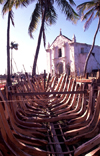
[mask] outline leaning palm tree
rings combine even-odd
[[[10,22],[11,20],[13,27],[14,25],[14,18],[12,8],[15,7],[16,9],[21,5],[25,6],[29,4],[29,1],[27,0],[18,0],[20,1],[16,0],[5,0],[7,1],[3,0],[5,1],[2,0],[4,6],[3,7],[3,11],[2,9],[3,15],[7,12],[8,12],[8,17],[7,32],[7,84],[8,86],[11,85],[10,70]]]
[[[86,74],[87,70],[88,61],[93,50],[95,44],[96,36],[100,27],[100,0],[93,0],[86,2],[79,5],[77,7],[78,10],[80,15],[81,15],[82,19],[83,20],[81,21],[86,20],[84,27],[85,31],[88,27],[89,28],[90,25],[93,19],[98,18],[98,23],[96,31],[93,39],[93,43],[89,52],[86,59],[84,69],[84,75]],[[85,11],[85,15],[84,13]]]
[[[35,56],[33,64],[32,75],[33,77],[36,73],[36,68],[38,56],[41,42],[42,35],[43,35],[44,47],[45,45],[45,30],[46,24],[49,25],[54,24],[56,22],[57,16],[54,6],[54,2],[56,2],[58,6],[61,10],[66,16],[67,19],[71,20],[75,23],[78,18],[78,16],[71,6],[71,5],[75,5],[74,1],[73,0],[69,0],[70,4],[65,0],[38,0],[38,2],[36,4],[34,11],[33,10],[31,21],[29,27],[29,33],[30,37],[33,37],[32,34],[34,30],[36,30],[38,24],[40,20],[40,18],[42,19],[41,22],[41,26],[39,34],[38,41],[36,49]]]

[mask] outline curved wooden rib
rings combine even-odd
[[[100,96],[100,92],[98,95],[98,100],[96,104],[95,110],[91,121],[87,126],[80,129],[76,131],[73,130],[72,133],[70,133],[71,136],[75,136],[75,137],[72,138],[65,141],[65,142],[67,145],[70,144],[74,144],[79,141],[85,138],[90,138],[95,136],[95,134],[96,136],[99,130],[98,126],[97,128],[99,121],[99,117],[100,105],[99,107],[100,103],[100,102],[99,98],[100,100],[99,94]],[[76,136],[74,135],[78,135]]]
[[[2,103],[0,103],[0,121],[1,129],[1,133],[3,137],[3,140],[4,138],[6,142],[10,144],[10,146],[14,147],[12,148],[16,147],[15,150],[16,148],[16,152],[18,147],[20,154],[20,155],[24,155],[22,156],[30,154],[31,156],[34,152],[34,155],[38,154],[42,156],[47,155],[46,151],[41,150],[37,148],[27,145],[23,143],[22,143],[16,139],[12,133],[5,117],[4,112],[2,105]],[[11,144],[14,143],[13,145]],[[5,128],[6,126],[6,130]],[[8,141],[9,139],[9,143]]]
[[[97,145],[100,145],[100,134],[97,135],[93,138],[80,146],[75,150],[74,155],[74,156],[78,156],[82,154],[87,152]],[[99,149],[100,151],[100,146]],[[88,154],[87,153],[87,155],[88,155]]]

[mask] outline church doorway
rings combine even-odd
[[[62,74],[63,72],[63,63],[61,62],[59,63],[58,63],[56,67],[57,67],[57,72],[58,74]]]

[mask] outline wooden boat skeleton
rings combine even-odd
[[[93,81],[90,85],[89,89],[85,87],[88,86],[88,82],[82,83],[75,80],[77,79],[68,78],[66,74],[62,74],[60,78],[48,75],[47,80],[45,80],[45,76],[35,77],[31,80],[26,73],[26,79],[20,80],[20,77],[18,80],[18,84],[11,86],[9,90],[6,88],[5,92],[0,92],[0,146],[0,154],[8,156],[10,152],[10,156],[64,156],[66,155],[71,156],[75,155],[76,156],[82,155],[90,153],[90,151],[94,151],[95,155],[100,149],[96,147],[100,145],[99,136],[100,129],[99,125],[100,125],[99,115],[100,107],[100,93],[99,89],[98,84]],[[93,90],[97,84],[98,91]],[[42,94],[36,94],[40,92]]]

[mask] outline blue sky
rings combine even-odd
[[[14,41],[19,44],[19,47],[17,51],[15,50],[13,50],[13,72],[18,72],[16,71],[22,72],[20,71],[25,72],[25,69],[27,72],[31,72],[32,70],[33,63],[34,57],[35,52],[38,38],[40,25],[39,25],[37,30],[33,33],[34,39],[31,39],[29,35],[28,34],[28,28],[30,21],[31,15],[34,8],[35,3],[33,3],[26,8],[20,8],[16,10],[14,8],[14,19],[15,27],[11,26],[10,33],[10,42]],[[87,31],[84,32],[83,28],[84,24],[84,22],[78,21],[77,24],[72,24],[72,22],[67,20],[66,21],[65,15],[58,10],[58,8],[56,8],[58,14],[58,18],[56,24],[51,26],[47,27],[46,32],[46,46],[48,45],[48,41],[51,44],[55,38],[59,35],[60,31],[60,29],[62,30],[62,34],[66,36],[71,39],[72,39],[74,33],[76,37],[76,41],[82,43],[92,44],[94,35],[97,27],[98,21],[97,19],[94,20]],[[0,74],[2,74],[6,73],[6,65],[7,61],[6,54],[6,46],[7,22],[7,18],[8,14],[7,13],[4,17],[0,16],[0,63]],[[47,65],[46,56],[46,52],[43,46],[43,41],[42,41],[38,60],[37,71],[39,73],[43,72]],[[96,45],[100,45],[100,32],[98,32],[98,34],[96,38]],[[76,5],[78,5],[83,2],[85,2],[85,0],[75,0]],[[0,10],[2,10],[2,6],[0,6]],[[24,64],[24,68],[23,66]]]

